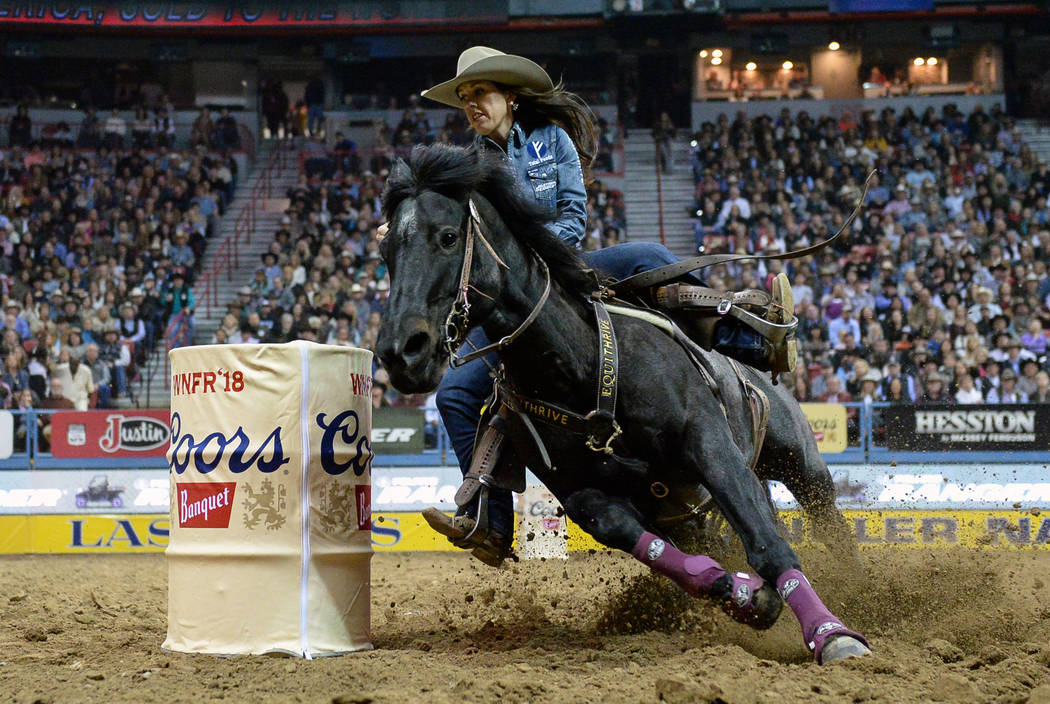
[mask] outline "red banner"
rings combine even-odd
[[[351,3],[344,0],[312,3],[277,2],[268,7],[255,3],[161,2],[108,2],[86,3],[48,2],[0,2],[0,23],[7,22],[92,27],[161,28],[246,28],[423,26],[469,23],[474,24],[506,23],[508,19],[508,2],[488,0],[430,0],[423,2],[408,0],[360,0]]]
[[[169,410],[142,410],[112,411],[58,412],[52,415],[51,451],[56,458],[128,458],[165,457],[170,439]]]

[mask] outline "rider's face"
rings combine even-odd
[[[505,140],[513,123],[513,112],[510,106],[515,97],[513,93],[504,93],[491,81],[481,80],[462,83],[457,89],[457,94],[462,102],[466,117],[472,128],[481,135]]]

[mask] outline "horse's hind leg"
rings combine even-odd
[[[789,446],[781,446],[772,438],[763,451],[756,471],[760,478],[780,481],[791,493],[812,522],[812,534],[829,548],[833,556],[847,565],[859,565],[855,542],[847,522],[835,504],[835,491],[832,478],[825,463],[814,446],[810,447],[807,443],[794,443]]]
[[[798,558],[784,537],[778,533],[774,516],[763,485],[756,474],[748,470],[743,457],[734,445],[719,438],[717,433],[708,428],[698,432],[697,453],[692,459],[695,467],[700,467],[702,480],[717,505],[742,540],[749,562],[768,583],[775,584],[781,596],[798,618],[806,645],[813,653],[818,663],[870,652],[863,637],[847,628],[822,602],[802,572]]]
[[[783,604],[775,591],[757,576],[742,572],[728,573],[713,559],[707,556],[686,554],[656,535],[645,530],[640,513],[626,500],[608,495],[596,489],[582,489],[571,494],[562,500],[568,516],[603,545],[628,552],[655,571],[668,577],[693,597],[707,597],[716,601],[734,619],[758,629],[770,628],[776,621]]]

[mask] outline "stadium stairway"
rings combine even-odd
[[[627,222],[627,237],[629,241],[644,241],[661,242],[655,146],[650,130],[634,129],[625,134],[624,146],[625,164],[624,194]],[[690,210],[694,204],[695,185],[690,165],[691,149],[688,136],[680,136],[674,140],[672,147],[672,174],[660,174],[660,189],[663,201],[663,221],[666,244],[679,258],[694,256],[696,252],[692,218]]]
[[[274,140],[262,140],[252,171],[242,177],[237,187],[233,201],[220,221],[218,236],[212,238],[197,269],[199,274],[195,293],[199,294],[200,277],[211,270],[223,243],[234,236],[238,219],[258,182],[262,178],[274,148],[290,149],[283,162],[286,168],[275,168],[272,174],[272,198],[258,205],[251,241],[239,246],[238,265],[229,277],[222,273],[216,282],[218,305],[213,305],[210,310],[199,301],[196,316],[196,344],[205,344],[210,342],[215,331],[220,325],[228,303],[235,298],[237,289],[250,282],[261,263],[261,255],[271,244],[287,205],[286,191],[297,181],[299,167],[298,144]],[[147,363],[134,394],[136,404],[140,407],[167,407],[171,401],[166,382],[165,345],[161,340]]]
[[[1042,161],[1050,162],[1050,126],[1044,125],[1035,120],[1018,120],[1017,125],[1021,132],[1022,138],[1025,142],[1029,144],[1032,150],[1038,157]]]

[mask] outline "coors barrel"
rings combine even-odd
[[[281,652],[309,658],[370,648],[370,561],[372,553],[370,503],[371,351],[299,341],[280,345],[208,345],[171,350],[171,442],[169,452],[171,535],[166,553],[169,567],[168,633],[163,648],[175,651],[230,655]]]

